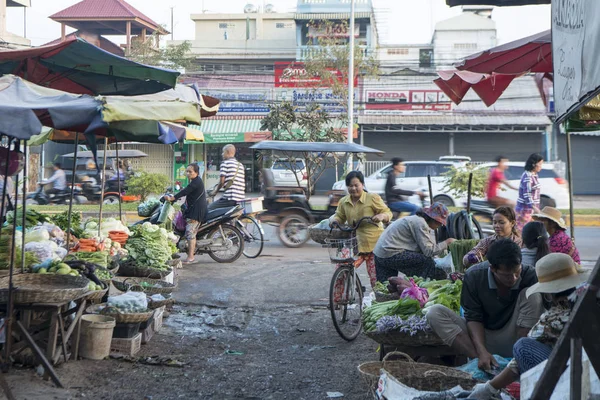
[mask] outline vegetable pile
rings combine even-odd
[[[26,227],[30,227],[35,226],[41,223],[50,222],[50,218],[36,211],[31,209],[27,209],[25,213],[26,223]],[[16,211],[16,225],[21,226],[22,222],[23,212],[22,207],[18,207]],[[6,216],[6,220],[8,224],[13,225],[15,221],[15,212],[11,210],[7,212]]]
[[[453,283],[448,283],[431,292],[429,296],[429,301],[425,305],[423,309],[424,314],[433,305],[437,304],[442,305],[454,311],[455,313],[460,314],[460,298],[462,287],[462,281],[459,280]]]
[[[407,318],[420,312],[421,306],[417,300],[409,298],[401,298],[403,299],[383,302],[379,303],[375,302],[371,306],[364,309],[362,313],[364,330],[368,332],[375,330],[377,322],[384,316],[398,316],[402,318]]]
[[[170,245],[169,234],[165,229],[147,222],[134,227],[131,235],[125,247],[128,250],[130,259],[135,260],[137,265],[164,270],[168,270],[167,262],[171,259],[172,253]]]
[[[154,198],[151,198],[138,205],[137,212],[138,210],[138,215],[142,217],[147,217],[151,216],[158,206],[160,206],[160,202],[159,200]]]

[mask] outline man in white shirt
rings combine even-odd
[[[57,162],[53,164],[53,168],[54,172],[52,176],[46,181],[42,182],[44,185],[52,183],[53,187],[46,192],[49,194],[53,194],[55,195],[65,190],[66,188],[66,173],[60,168],[62,167],[60,163]]]
[[[209,205],[209,210],[219,208],[230,207],[236,205],[240,201],[244,200],[245,196],[245,167],[235,157],[236,149],[231,143],[223,147],[223,161],[220,166],[220,181],[218,185],[211,195],[215,195],[223,186],[225,188],[223,196],[217,201]]]

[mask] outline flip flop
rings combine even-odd
[[[195,263],[196,261],[195,259],[191,260],[189,260],[185,259],[187,260],[182,260],[182,264],[186,264],[187,265]]]

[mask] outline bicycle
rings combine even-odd
[[[264,230],[260,222],[253,216],[259,212],[246,213],[245,208],[245,201],[252,201],[252,199],[246,199],[240,203],[244,208],[244,214],[237,219],[236,224],[242,233],[245,243],[243,253],[246,258],[256,258],[261,254],[264,246]]]
[[[362,305],[364,288],[359,277],[356,273],[356,269],[365,261],[359,256],[356,235],[356,231],[363,221],[375,224],[370,217],[362,217],[353,228],[344,228],[335,223],[340,231],[350,233],[350,237],[342,239],[325,239],[325,245],[328,249],[331,262],[339,265],[332,277],[329,295],[329,306],[334,326],[339,335],[346,341],[352,341],[359,335],[362,329]]]

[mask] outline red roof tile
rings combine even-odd
[[[84,19],[93,18],[102,18],[127,19],[138,18],[152,25],[157,29],[161,26],[135,8],[122,0],[84,0],[76,4],[54,14],[49,17],[51,19],[73,19],[80,18]]]

